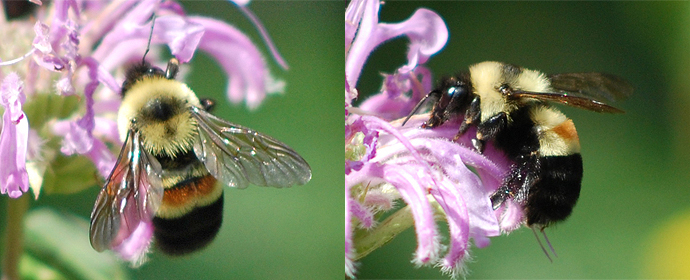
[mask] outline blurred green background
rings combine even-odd
[[[572,108],[561,108],[576,124],[581,141],[584,171],[581,197],[571,217],[565,222],[547,229],[548,236],[558,255],[552,263],[545,257],[530,230],[523,228],[507,236],[494,237],[490,247],[472,250],[473,262],[467,263],[470,279],[493,278],[690,278],[690,194],[688,169],[690,157],[690,124],[690,2],[404,2],[386,1],[379,14],[382,22],[398,22],[407,18],[419,7],[431,8],[442,16],[449,28],[449,40],[444,50],[430,59],[428,65],[437,77],[467,70],[468,65],[488,60],[508,62],[548,73],[581,72],[608,72],[624,77],[635,87],[635,93],[627,100],[613,105],[627,111],[622,115],[600,114]],[[359,278],[446,278],[435,268],[416,268],[410,263],[416,244],[413,230],[409,229],[399,237],[362,260]],[[396,39],[378,48],[369,59],[357,87],[361,94],[377,92],[381,85],[380,71],[390,73],[405,62],[407,39]]]
[[[198,52],[192,61],[186,81],[199,97],[214,97],[218,103],[214,114],[235,123],[247,126],[281,140],[301,154],[312,167],[313,177],[307,185],[284,189],[251,187],[244,190],[225,189],[224,222],[216,239],[205,249],[189,256],[173,258],[157,253],[150,254],[151,260],[141,268],[127,271],[131,279],[335,279],[343,276],[344,201],[343,196],[343,94],[344,61],[343,38],[345,4],[341,2],[306,1],[292,2],[283,1],[253,2],[248,6],[264,24],[278,49],[289,65],[289,71],[282,71],[268,55],[267,49],[255,28],[229,1],[191,1],[182,3],[188,13],[223,19],[248,35],[263,52],[274,76],[286,82],[285,94],[268,96],[257,110],[250,111],[242,104],[230,104],[225,97],[226,75],[208,56]],[[38,201],[31,201],[31,208],[48,207],[88,219],[100,186],[74,195],[42,195]],[[0,197],[0,232],[4,232],[6,223],[7,196]],[[86,237],[82,242],[89,248],[81,255],[86,258],[94,253]]]

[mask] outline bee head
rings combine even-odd
[[[123,98],[126,93],[132,86],[132,85],[141,80],[145,77],[164,76],[165,72],[161,69],[157,67],[153,66],[149,62],[142,61],[142,62],[134,65],[129,68],[126,73],[126,77],[124,82],[123,82],[121,94]]]
[[[432,128],[441,125],[454,116],[458,114],[464,114],[472,100],[474,94],[472,93],[470,80],[468,75],[464,74],[456,77],[445,78],[439,87],[430,93],[430,97],[436,100],[432,109],[430,118],[424,125],[425,128]]]
[[[179,61],[173,57],[168,63],[165,71],[160,68],[156,67],[145,61],[143,61],[130,67],[126,72],[125,81],[123,82],[121,94],[123,97],[129,89],[131,89],[132,85],[146,77],[163,77],[167,79],[174,79],[179,70]]]

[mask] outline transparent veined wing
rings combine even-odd
[[[283,143],[271,137],[257,132],[251,129],[234,124],[221,119],[197,107],[191,107],[191,111],[198,124],[198,135],[194,145],[194,150],[197,157],[206,167],[210,174],[230,187],[245,188],[249,183],[260,186],[285,187],[306,184],[311,178],[311,170],[308,164],[300,155]]]
[[[578,96],[563,92],[557,93],[528,92],[524,91],[513,91],[510,95],[514,97],[540,99],[538,100],[553,102],[601,113],[624,113],[624,111],[596,100],[585,97]]]
[[[550,80],[552,88],[560,92],[565,92],[585,98],[597,100],[603,103],[609,102],[620,101],[630,96],[633,92],[633,87],[624,79],[615,75],[604,73],[570,73],[554,74],[547,76]]]
[[[90,241],[93,248],[100,252],[118,245],[125,239],[129,237],[141,222],[150,222],[161,203],[164,190],[160,179],[161,167],[157,160],[142,148],[138,133],[130,130],[128,133],[115,166],[100,192],[96,201],[91,215],[90,234]]]

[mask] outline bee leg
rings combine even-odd
[[[479,124],[477,128],[477,133],[475,139],[472,140],[474,146],[478,152],[482,153],[484,148],[484,141],[494,139],[496,135],[506,127],[508,122],[507,115],[505,112],[500,112],[487,120]]]
[[[527,201],[527,197],[529,193],[529,189],[540,180],[540,161],[538,156],[534,155],[528,155],[517,159],[516,164],[512,167],[510,172],[503,181],[502,185],[490,196],[491,203],[494,210],[499,208],[509,197],[516,202],[522,204]]]
[[[200,98],[199,101],[205,111],[210,112],[212,111],[215,106],[216,101],[210,98]]]
[[[176,76],[179,71],[179,61],[175,58],[171,58],[168,63],[165,71],[165,75],[166,79],[175,79]]]
[[[471,140],[474,147],[479,153],[483,153],[484,149],[484,144],[485,142],[486,141],[475,138]]]
[[[480,101],[479,97],[475,97],[470,104],[469,108],[466,111],[464,120],[461,124],[458,132],[453,139],[454,142],[460,137],[465,134],[468,129],[469,129],[471,125],[479,123],[480,113]]]

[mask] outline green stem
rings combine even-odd
[[[2,260],[2,280],[11,280],[20,279],[19,270],[19,262],[23,252],[23,240],[24,228],[23,219],[29,207],[29,194],[25,194],[16,199],[9,199],[8,204],[8,215],[5,240],[5,253]]]
[[[409,206],[405,206],[391,215],[378,225],[372,230],[357,230],[354,240],[356,255],[354,259],[359,260],[389,242],[399,234],[414,225],[414,220]],[[441,220],[445,219],[445,213],[441,207],[433,198],[429,197],[429,201],[433,209],[436,220]]]

